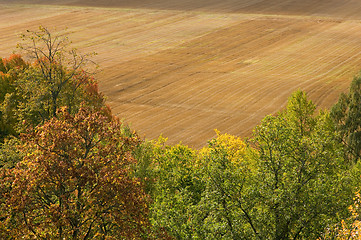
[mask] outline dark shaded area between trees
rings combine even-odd
[[[316,112],[316,107],[303,91],[296,91],[288,100],[287,108],[272,116],[266,116],[255,129],[251,138],[246,139],[218,132],[203,149],[195,150],[181,144],[168,146],[164,137],[150,141],[140,139],[134,131],[113,116],[89,69],[92,64],[89,55],[81,55],[71,48],[66,36],[54,35],[41,26],[38,31],[23,34],[24,44],[19,46],[30,60],[26,62],[20,54],[0,59],[0,239],[7,239],[281,239],[359,239],[360,198],[359,193],[361,168],[360,164],[361,138],[361,76],[355,76],[348,94],[342,94],[337,104],[329,111]]]

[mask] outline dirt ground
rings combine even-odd
[[[66,27],[73,46],[83,53],[98,52],[94,59],[103,70],[97,75],[100,86],[115,114],[124,119],[145,138],[152,139],[162,134],[172,143],[182,142],[198,148],[205,145],[214,134],[214,129],[244,137],[250,136],[252,130],[264,116],[277,112],[285,106],[287,99],[293,91],[300,89],[306,91],[312,100],[321,108],[328,108],[336,102],[340,93],[347,91],[352,78],[361,68],[361,0],[303,0],[263,0],[152,0],[100,1],[90,0],[72,1],[60,0],[16,1],[0,0],[0,56],[7,57],[16,49],[16,45],[20,40],[19,35],[28,29],[35,30],[40,24],[55,32],[63,32]]]

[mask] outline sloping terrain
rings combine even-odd
[[[47,5],[58,5],[94,7],[148,9],[190,11],[196,11],[236,13],[269,14],[295,15],[308,16],[312,15],[317,16],[330,16],[344,18],[359,18],[359,13],[361,9],[361,3],[357,0],[105,0],[101,1],[97,0],[0,0],[0,3],[40,4]]]
[[[95,1],[91,0],[71,1],[53,1],[49,0],[27,1],[0,0],[0,56],[8,56],[14,50],[20,34],[28,29],[36,29],[41,24],[54,31],[62,31],[67,27],[74,46],[82,52],[98,52],[94,59],[103,69],[97,76],[102,90],[108,98],[108,102],[116,114],[130,122],[132,127],[148,138],[155,138],[162,133],[173,143],[180,141],[195,147],[203,146],[214,134],[214,129],[242,136],[249,136],[252,129],[265,115],[276,112],[284,106],[290,94],[297,89],[305,90],[313,101],[323,108],[328,108],[336,102],[340,93],[347,90],[352,78],[361,68],[361,1],[353,0],[306,1],[286,0],[201,0],[197,1],[173,0]]]

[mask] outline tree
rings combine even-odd
[[[176,239],[190,239],[192,235],[197,229],[197,222],[195,222],[195,217],[198,209],[196,207],[200,200],[203,187],[197,166],[197,156],[195,151],[186,146],[179,144],[172,146],[163,146],[164,139],[160,138],[159,141],[153,144],[153,167],[154,171],[152,175],[155,181],[153,185],[151,194],[153,201],[151,207],[151,222],[156,231],[162,231],[166,233],[164,237],[169,235]]]
[[[171,236],[178,239],[316,239],[322,235],[325,230],[349,215],[347,208],[351,203],[355,182],[343,157],[343,146],[338,142],[334,124],[326,111],[315,114],[315,105],[309,100],[304,92],[297,91],[289,99],[286,110],[274,116],[267,116],[255,130],[253,138],[246,143],[237,137],[217,132],[217,137],[209,141],[209,145],[197,153],[181,145],[167,147],[161,151],[154,151],[156,163],[152,169],[156,169],[154,200],[152,204],[152,220],[159,227],[164,227]]]
[[[57,111],[57,118],[53,118],[22,137],[25,143],[22,147],[25,157],[13,169],[1,169],[0,206],[0,235],[2,239],[128,239],[141,238],[147,227],[147,204],[148,198],[142,188],[140,181],[133,176],[132,170],[135,160],[132,153],[140,141],[136,135],[126,137],[119,121],[111,120],[99,112],[82,107],[75,116],[70,115],[66,107]]]
[[[77,112],[82,103],[97,109],[104,108],[104,98],[98,91],[96,81],[91,77],[91,73],[87,69],[92,61],[89,60],[89,54],[85,55],[79,55],[75,49],[70,49],[69,41],[66,36],[58,35],[53,35],[47,28],[39,27],[39,31],[29,31],[22,36],[26,44],[19,44],[19,48],[22,49],[33,62],[33,67],[24,73],[19,82],[18,89],[25,103],[19,107],[20,111],[20,115],[24,115],[23,119],[30,119],[36,124],[43,122],[56,115],[57,109],[60,107],[66,106],[69,113],[73,114]]]
[[[326,229],[325,233],[319,238],[319,240],[323,239],[348,240],[348,239],[357,240],[361,239],[361,233],[360,231],[361,227],[361,223],[360,219],[361,211],[360,207],[361,201],[361,197],[359,192],[356,192],[353,203],[349,208],[351,215],[346,219],[341,220],[341,222],[336,224],[332,227]]]
[[[346,172],[347,169],[342,156],[342,146],[337,142],[332,122],[328,114],[324,112],[314,116],[315,107],[303,92],[297,91],[290,97],[286,111],[275,116],[268,116],[263,120],[261,125],[256,128],[254,140],[257,149],[258,169],[254,184],[256,191],[256,206],[264,212],[258,216],[252,216],[253,222],[257,223],[256,229],[262,234],[262,239],[309,239],[316,238],[341,215],[346,213],[352,191]]]
[[[105,112],[110,116],[110,109],[105,106],[105,100],[102,94],[98,90],[97,83],[93,77],[91,72],[87,69],[92,61],[89,60],[90,55],[81,55],[77,53],[75,49],[70,49],[70,44],[66,36],[62,35],[54,35],[46,28],[40,26],[39,31],[29,31],[22,36],[25,44],[19,44],[19,48],[25,52],[27,57],[32,62],[26,63],[20,55],[13,55],[8,59],[4,58],[0,60],[0,138],[0,142],[7,136],[11,135],[16,136],[30,126],[35,126],[43,123],[56,115],[57,109],[66,106],[69,113],[75,114],[82,105]]]
[[[333,107],[331,111],[331,115],[337,127],[337,130],[340,135],[340,140],[346,147],[346,157],[356,163],[361,157],[361,95],[361,75],[357,75],[359,76],[355,76],[352,82],[348,94],[342,93],[337,103]]]
[[[207,154],[203,155],[203,180],[206,188],[198,205],[198,212],[203,213],[204,218],[199,218],[198,227],[203,230],[197,238],[207,239],[314,239],[321,235],[327,226],[331,226],[338,221],[340,216],[347,216],[347,210],[352,194],[352,183],[348,176],[342,153],[342,147],[336,139],[334,127],[328,113],[322,112],[315,116],[315,105],[309,100],[304,92],[297,91],[289,99],[286,110],[274,116],[267,116],[255,130],[253,139],[249,142],[254,146],[248,146],[239,139],[231,136],[221,135],[209,142]]]
[[[151,221],[156,228],[164,230],[167,234],[176,239],[225,239],[232,238],[237,239],[243,235],[239,234],[240,229],[247,229],[246,222],[242,220],[240,211],[235,200],[245,175],[249,166],[243,160],[246,150],[246,146],[241,139],[227,134],[221,134],[217,131],[218,137],[210,141],[209,146],[199,151],[195,151],[181,144],[173,146],[165,146],[162,138],[153,145],[153,175],[155,180],[151,193],[153,200],[151,207]],[[231,199],[224,195],[225,191],[232,195]]]
[[[254,164],[248,155],[251,151],[241,138],[226,134],[221,134],[217,130],[217,138],[212,139],[207,147],[201,150],[200,157],[202,160],[202,177],[205,187],[202,197],[197,209],[198,231],[194,235],[196,239],[249,239],[252,235],[255,240],[258,233],[253,231],[255,225],[250,218],[250,214],[255,211],[253,201],[245,201],[246,198],[251,198],[252,192],[252,187],[251,182],[254,170]]]
[[[20,55],[13,54],[8,58],[4,58],[0,59],[0,116],[0,143],[4,142],[4,139],[11,135],[16,135],[16,125],[17,120],[14,114],[15,107],[17,101],[15,96],[16,88],[16,80],[22,72],[29,68],[29,64],[22,59]]]
[[[18,138],[20,134],[24,132],[28,129],[44,123],[51,118],[56,116],[57,110],[62,107],[67,107],[67,111],[73,115],[77,113],[81,106],[85,106],[92,109],[102,112],[111,118],[111,111],[105,104],[105,100],[102,94],[98,90],[97,83],[90,72],[86,69],[91,61],[88,59],[89,55],[79,55],[75,49],[70,49],[68,38],[64,35],[55,35],[45,28],[40,26],[39,31],[29,31],[23,35],[24,44],[19,46],[24,50],[28,58],[31,62],[26,62],[20,55],[16,54],[12,55],[8,58],[4,58],[0,59],[0,162],[1,167],[6,167],[13,166],[16,160],[21,159],[21,154],[17,151],[14,151],[8,143],[15,140],[8,140],[13,137]],[[20,156],[15,156],[17,152]]]
[[[199,239],[315,239],[323,233],[327,226],[331,226],[341,218],[348,215],[347,210],[352,194],[352,182],[348,173],[348,169],[344,161],[342,147],[336,138],[333,124],[327,112],[315,113],[315,105],[307,97],[305,93],[297,91],[290,97],[286,110],[274,116],[267,116],[255,130],[253,138],[248,146],[240,139],[227,135],[220,135],[215,139],[211,140],[206,152],[202,154],[202,177],[205,188],[201,199],[196,207],[197,230],[191,237]]]

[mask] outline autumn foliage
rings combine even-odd
[[[56,35],[51,34],[46,28],[40,27],[38,31],[29,31],[22,36],[24,41],[19,47],[25,55],[25,58],[18,54],[11,55],[9,58],[0,59],[0,142],[9,135],[16,136],[16,137],[28,127],[44,123],[56,115],[58,109],[62,107],[66,106],[68,112],[74,115],[83,106],[100,111],[111,117],[110,109],[105,104],[105,100],[103,95],[98,89],[97,82],[94,78],[93,72],[89,70],[88,65],[91,65],[90,55],[77,53],[75,49],[70,48],[68,39],[64,36]]]
[[[135,162],[132,153],[139,143],[138,136],[125,137],[119,122],[112,121],[98,113],[82,108],[76,116],[71,116],[66,109],[60,109],[58,113],[58,118],[54,118],[43,125],[36,128],[34,132],[24,135],[23,139],[26,143],[22,149],[28,154],[15,168],[3,171],[1,195],[3,201],[1,207],[1,216],[3,220],[0,230],[2,234],[2,239],[19,239],[23,237],[30,239],[121,239],[140,238],[147,224],[147,196],[142,189],[140,183],[131,173],[132,166]]]
[[[0,60],[0,218],[0,239],[137,239],[150,236],[148,216],[149,196],[143,191],[143,185],[133,172],[137,162],[133,154],[141,142],[137,135],[124,126],[116,117],[112,116],[110,109],[105,105],[105,100],[92,73],[88,71],[89,55],[81,55],[69,48],[67,38],[62,36],[53,36],[46,28],[40,27],[39,31],[29,32],[22,37],[28,42],[20,47],[31,61],[27,62],[18,54]]]
[[[103,239],[263,239],[360,239],[360,195],[358,189],[361,185],[361,164],[358,160],[359,121],[354,121],[358,114],[360,88],[354,83],[349,95],[343,95],[331,114],[326,111],[316,112],[316,107],[303,91],[296,91],[289,99],[286,109],[276,114],[265,117],[255,129],[251,138],[245,139],[216,131],[216,137],[210,140],[206,146],[199,150],[180,144],[168,146],[165,138],[159,137],[158,141],[146,141],[112,115],[92,73],[86,69],[88,55],[79,55],[72,49],[68,49],[68,40],[60,36],[54,37],[46,28],[40,27],[38,31],[22,36],[31,43],[21,47],[32,61],[27,62],[19,54],[0,59],[0,239],[8,240],[13,239]]]

